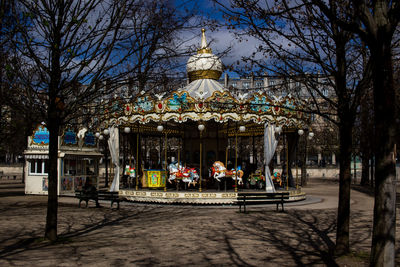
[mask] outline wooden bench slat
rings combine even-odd
[[[238,195],[236,203],[239,205],[239,210],[241,213],[241,208],[242,204],[244,207],[244,212],[246,212],[246,205],[250,205],[271,204],[276,204],[277,206],[277,212],[279,209],[279,205],[280,203],[282,207],[282,211],[284,211],[284,200],[290,199],[289,198],[289,192],[277,192],[273,193],[265,192],[239,192]]]
[[[100,207],[99,200],[107,200],[111,201],[111,206],[112,208],[114,202],[118,203],[117,204],[117,209],[119,209],[119,203],[120,201],[118,192],[98,191],[75,190],[75,197],[79,199],[79,208],[80,206],[82,201],[86,201],[86,206],[87,208],[89,200],[94,200],[96,203],[96,207]]]

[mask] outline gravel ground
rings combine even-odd
[[[275,205],[258,207],[250,206],[248,214],[238,213],[238,207],[210,207],[155,205],[128,203],[121,203],[121,210],[111,209],[105,204],[99,209],[92,203],[86,208],[79,208],[77,199],[64,197],[60,199],[59,212],[58,216],[60,241],[52,244],[42,239],[44,233],[47,197],[41,196],[23,196],[23,184],[16,180],[0,180],[0,266],[306,266],[368,266],[368,261],[371,239],[373,204],[373,197],[369,194],[352,189],[350,242],[353,254],[345,257],[335,258],[332,253],[335,241],[335,230],[338,196],[338,182],[331,179],[312,179],[307,187],[303,188],[309,197],[307,201],[285,205],[285,212],[275,212]],[[397,242],[397,263],[400,267],[400,247]],[[397,240],[400,235],[400,219],[397,218]]]

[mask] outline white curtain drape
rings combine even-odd
[[[119,178],[120,174],[119,153],[119,131],[118,127],[116,127],[112,126],[109,130],[109,135],[108,144],[111,157],[113,163],[115,167],[115,175],[112,183],[110,189],[110,191],[119,191]]]
[[[265,124],[264,129],[264,153],[265,167],[266,187],[266,191],[269,192],[275,192],[275,187],[274,187],[271,175],[269,168],[269,164],[273,157],[275,153],[278,142],[275,137],[275,127],[276,126],[272,125]]]

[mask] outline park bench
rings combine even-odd
[[[284,201],[288,199],[289,199],[289,192],[277,192],[273,193],[263,192],[240,192],[238,194],[236,202],[239,206],[239,210],[241,213],[241,208],[242,204],[244,208],[244,213],[246,213],[246,205],[269,204],[276,204],[276,208],[278,212],[279,203],[282,207],[282,211],[284,211]]]
[[[111,201],[111,208],[116,201],[117,205],[117,209],[119,209],[120,198],[119,197],[118,192],[101,191],[75,190],[75,197],[79,199],[79,207],[81,206],[81,202],[84,201],[86,202],[86,207],[88,206],[88,202],[91,200],[95,201],[96,205],[96,207],[100,207],[99,200]]]

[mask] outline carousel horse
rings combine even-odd
[[[226,169],[223,163],[219,161],[215,161],[213,164],[212,169],[212,176],[219,182],[220,182],[220,178],[226,177],[225,176]]]
[[[279,172],[274,172],[273,177],[272,175],[273,183],[279,185],[281,188],[282,184],[281,175]]]
[[[236,172],[235,169],[233,169],[229,171],[226,172],[227,177],[228,176],[231,176],[233,180],[237,180],[238,181],[238,185],[242,185],[243,184],[243,180],[242,178],[244,174],[243,170],[241,170],[241,166],[239,166],[238,165],[237,170]]]
[[[182,179],[183,182],[188,183],[189,187],[192,183],[194,187],[195,186],[199,178],[198,171],[194,168],[187,168],[176,162],[177,163],[172,163],[168,165],[169,174],[170,174],[168,179],[169,183],[172,183],[172,181],[178,178],[178,179]]]
[[[226,177],[227,176],[231,176],[233,180],[238,180],[238,184],[243,184],[243,182],[242,178],[244,174],[244,173],[240,166],[238,166],[237,175],[236,172],[233,168],[231,171],[229,171],[227,170],[222,162],[218,161],[215,161],[212,168],[212,174],[215,179],[219,182],[220,182],[220,178]]]
[[[195,186],[200,177],[196,169],[194,168],[185,168],[183,174],[184,178],[182,180],[183,182],[187,182],[189,187],[192,183],[194,187]]]

